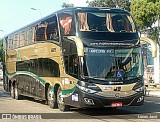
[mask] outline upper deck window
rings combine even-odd
[[[102,13],[94,12],[78,12],[77,15],[79,26],[79,30],[82,31],[97,31],[114,32],[124,32],[135,33],[136,31],[134,23],[131,16],[129,14],[123,13],[108,13],[100,12]]]
[[[75,28],[74,25],[74,20],[71,14],[67,13],[61,13],[57,15],[59,16],[60,30],[62,35],[74,35]]]
[[[59,35],[58,26],[57,19],[56,15],[55,15],[51,17],[39,22],[39,24],[38,22],[35,28],[35,38],[36,36],[35,40],[38,41],[42,41],[51,40],[57,42],[59,41]]]

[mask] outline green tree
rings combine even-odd
[[[141,30],[145,29],[149,27],[150,29],[149,33],[149,37],[156,41],[158,41],[158,37],[159,35],[158,33],[159,29],[158,27],[154,27],[153,29],[152,24],[156,22],[158,18],[158,15],[160,15],[160,0],[132,0],[131,7],[130,5],[131,11],[131,13],[136,23],[138,28]]]
[[[132,14],[134,19],[136,23],[140,30],[141,29],[148,27],[152,27],[150,26],[157,20],[158,16],[160,13],[160,0],[132,0],[130,8],[131,8],[131,14]]]
[[[120,8],[130,11],[130,2],[129,2],[126,0],[94,0],[89,2],[88,1],[88,6],[91,7],[106,7],[115,8],[117,4]]]
[[[149,32],[148,35],[149,33],[148,37],[156,41],[158,41],[159,35],[159,31],[160,27],[159,30],[156,26],[156,28],[152,28]]]
[[[63,7],[61,8],[67,8],[74,7],[74,4],[69,4],[64,2],[61,6]]]

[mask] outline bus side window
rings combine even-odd
[[[57,20],[56,16],[54,16],[46,20],[46,21],[48,24],[46,31],[47,36],[47,40],[50,40],[59,41],[59,34]]]
[[[42,41],[47,40],[46,29],[48,25],[48,24],[46,21],[44,24],[38,23],[36,27],[35,28],[35,32],[36,30],[35,35],[35,40],[38,41]]]
[[[78,66],[79,68],[78,56],[76,47],[77,47],[75,42],[71,41],[67,39],[63,39],[65,40],[62,42],[63,47],[64,59],[65,70],[67,74],[71,75],[76,78],[78,77]]]
[[[27,44],[31,44],[34,43],[35,40],[34,39],[35,34],[34,36],[35,31],[34,33],[35,29],[36,28],[32,27],[30,28],[26,31],[26,42]]]
[[[72,18],[71,17],[67,17],[64,19],[60,20],[60,23],[64,30],[64,35],[66,35],[70,33],[71,26]]]
[[[72,15],[68,13],[62,13],[58,15],[59,17],[60,30],[62,35],[73,35],[75,31],[73,30],[75,30],[74,23],[73,18],[72,20]]]
[[[59,77],[60,75],[60,71],[58,63],[53,60],[49,59],[49,61],[50,67],[49,65],[50,69],[49,69],[52,77]]]
[[[80,25],[80,30],[82,31],[89,30],[89,28],[87,20],[87,13],[78,13],[78,17]]]
[[[18,47],[18,42],[19,40],[18,41],[18,37],[19,39],[18,34],[17,34],[13,36],[13,47],[14,49]]]
[[[74,74],[78,74],[78,57],[74,57],[73,60],[73,65],[74,63],[73,68],[73,72]]]
[[[24,46],[25,42],[25,32],[21,32],[20,35],[19,43],[19,47]]]
[[[65,56],[65,67],[66,73],[71,75],[75,77],[78,77],[78,56],[75,54],[69,56]]]

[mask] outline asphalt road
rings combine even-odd
[[[88,122],[92,121],[101,122],[105,121],[110,122],[114,121],[117,122],[126,121],[126,122],[130,121],[133,122],[142,121],[149,122],[156,121],[160,121],[160,98],[152,97],[147,97],[145,98],[145,102],[143,106],[135,107],[132,106],[119,108],[117,109],[82,109],[72,108],[71,111],[67,112],[62,112],[57,109],[52,109],[47,106],[44,102],[35,100],[34,99],[25,97],[23,100],[16,100],[11,98],[9,93],[5,92],[2,87],[2,83],[0,83],[0,121],[6,121],[5,119],[12,121],[11,119],[21,121],[28,121],[28,119],[30,119],[34,121],[44,121],[69,121],[67,122],[74,121],[78,121],[82,122],[83,121]]]

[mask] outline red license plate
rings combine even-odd
[[[122,102],[112,102],[111,106],[114,107],[121,107],[122,106]]]

